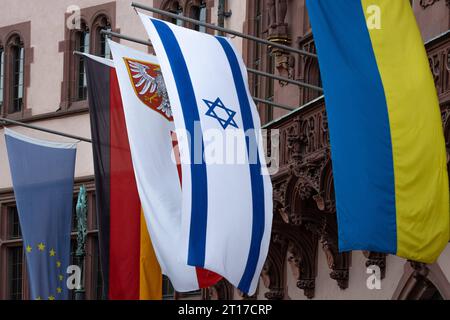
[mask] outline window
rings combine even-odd
[[[162,284],[163,285],[162,294],[164,300],[169,300],[174,298],[174,295],[175,291],[172,284],[167,276],[163,275],[163,279]]]
[[[101,268],[99,254],[99,245],[98,238],[96,237],[94,238],[93,239],[95,244],[94,245],[93,260],[92,271],[93,269],[92,275],[93,279],[92,283],[93,287],[92,290],[93,294],[93,298],[98,300],[102,299],[103,291],[103,284]]]
[[[202,1],[199,6],[195,6],[195,5],[190,8],[190,18],[204,22],[206,22],[206,12],[207,14],[206,8],[207,10],[206,5],[204,1]],[[193,28],[194,30],[202,32],[206,32],[206,28],[204,26],[194,25]]]
[[[95,46],[95,53],[100,56],[109,59],[111,59],[111,51],[107,42],[108,36],[104,34],[101,33],[102,30],[110,31],[112,30],[109,19],[105,16],[100,16],[102,17],[96,18],[97,22],[95,41],[96,41]]]
[[[22,23],[0,27],[0,116],[4,117],[8,117],[15,120],[19,120],[31,115],[31,110],[26,108],[26,91],[29,86],[30,70],[33,61],[34,51],[30,46],[31,24],[29,21]]]
[[[87,97],[87,80],[85,70],[85,57],[78,55],[76,56],[77,84],[77,93],[75,97],[76,101],[85,100]],[[87,26],[83,22],[81,30],[76,32],[76,51],[85,53],[89,53],[90,41],[90,35]]]
[[[3,105],[4,93],[4,50],[1,46],[0,49],[0,111]]]
[[[11,88],[11,97],[10,104],[8,112],[13,113],[20,112],[23,106],[24,88],[24,46],[19,36],[14,36],[10,42],[11,66],[11,76],[9,80]]]
[[[0,260],[6,263],[0,263],[0,299],[29,299],[28,282],[23,247],[23,242],[17,210],[15,203],[0,203],[0,226],[5,226],[0,229]],[[88,206],[87,219],[88,232],[86,240],[85,275],[82,279],[85,281],[86,299],[100,299],[102,296],[102,280],[99,257],[98,238],[98,232],[95,225],[95,206],[91,202],[96,200],[93,191],[87,191]],[[71,263],[76,262],[75,255],[77,244],[76,223],[71,235]],[[94,190],[94,181],[85,184],[88,190]],[[9,199],[14,196],[12,194],[2,194],[0,201],[4,201],[3,198]],[[74,193],[74,203],[76,203],[77,196]]]
[[[101,34],[100,39],[100,56],[105,57],[103,58],[111,59],[112,57],[110,48],[108,44],[107,39],[109,38],[107,35]],[[111,29],[109,26],[102,29],[101,30],[111,31]]]
[[[77,257],[76,256],[77,244],[77,240],[76,235],[72,234],[70,245],[70,264],[73,265],[78,265]],[[69,293],[69,300],[75,300],[75,290],[70,290]],[[83,282],[83,277],[82,280]]]
[[[257,38],[262,36],[262,15],[261,0],[256,0],[255,6],[254,19],[254,34]],[[254,50],[252,62],[254,69],[259,70],[261,69],[261,43],[253,41]],[[259,83],[260,79],[258,75],[254,75],[253,85],[252,87],[254,96],[259,98],[260,94]]]
[[[22,285],[23,279],[23,253],[22,246],[12,247],[8,248],[8,271],[9,275],[8,288],[8,298],[11,300],[21,300],[23,293],[23,283]]]
[[[198,20],[204,22],[208,22],[208,14],[207,14],[209,6],[204,0],[180,1],[175,0],[173,1],[167,1],[162,7],[163,10],[179,15],[184,15],[193,19]],[[202,32],[206,32],[206,28],[192,23],[186,23],[180,19],[172,18],[167,18],[163,16],[161,18],[179,26],[183,26],[189,28]]]
[[[0,283],[4,282],[5,286],[0,286],[0,298],[12,300],[20,300],[24,298],[25,294],[24,278],[25,270],[23,251],[23,243],[21,237],[21,232],[18,214],[16,206],[12,203],[7,205],[3,205],[0,209],[0,224],[4,224],[5,228],[0,228],[0,242],[0,259],[5,258],[5,264],[0,264]],[[1,270],[3,266],[5,269]]]
[[[8,239],[17,239],[21,238],[21,232],[17,207],[13,206],[9,206],[7,209],[8,221],[9,221],[8,232]]]
[[[268,32],[266,1],[262,0],[250,0],[248,6],[248,17],[247,17],[249,24],[248,29],[248,33],[259,38],[267,38]],[[270,53],[270,49],[255,41],[251,41],[249,44],[247,56],[248,64],[251,68],[272,74],[275,74],[275,57]],[[274,101],[275,89],[274,91],[275,82],[273,79],[252,74],[250,76],[250,89],[253,96],[262,99],[270,101]],[[266,123],[272,120],[274,107],[268,104],[258,103],[262,123]]]
[[[266,86],[267,91],[266,94],[266,100],[273,102],[274,100],[274,87],[275,83],[274,79],[268,78],[266,78],[267,85]],[[268,64],[267,69],[269,73],[274,74],[275,74],[275,58],[274,56],[269,54],[268,57]],[[269,122],[273,120],[273,106],[269,105],[266,106],[267,110],[266,109],[267,116],[266,121]]]
[[[178,1],[172,1],[174,2],[170,2],[168,6],[165,10],[169,11],[172,13],[179,15],[183,15],[183,8],[180,6]],[[169,21],[179,26],[183,26],[183,21],[178,19],[170,18]]]
[[[59,43],[59,52],[64,53],[64,67],[63,80],[61,84],[61,100],[59,109],[63,111],[80,109],[84,110],[88,110],[87,81],[85,69],[85,57],[73,54],[74,50],[110,59],[112,57],[110,49],[107,42],[107,36],[101,34],[101,30],[114,31],[119,31],[115,29],[116,6],[116,2],[109,2],[103,4],[82,8],[80,12],[82,19],[79,29],[68,28],[65,26],[65,33],[64,40]],[[70,19],[71,15],[66,13],[65,19]]]
[[[199,19],[202,22],[206,22],[207,18],[206,4],[203,2],[200,7],[200,12],[198,21]],[[206,28],[203,26],[198,26],[198,31],[205,33],[206,32]]]

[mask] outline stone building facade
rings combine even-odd
[[[337,246],[337,229],[327,120],[323,96],[319,92],[249,73],[249,84],[254,97],[293,107],[291,112],[262,103],[258,107],[263,123],[269,131],[279,130],[279,170],[272,178],[274,190],[274,220],[269,255],[263,270],[257,294],[251,298],[242,294],[225,281],[200,292],[181,294],[174,292],[168,281],[164,281],[165,298],[172,299],[450,299],[450,245],[443,253],[436,264],[426,265],[375,252],[356,252],[339,253]],[[83,60],[71,53],[75,50],[88,52],[108,57],[109,51],[99,30],[105,29],[145,39],[146,33],[128,0],[69,0],[23,1],[3,0],[0,16],[0,115],[4,117],[80,136],[90,137],[89,116]],[[315,48],[304,0],[140,0],[141,3],[209,22],[314,53]],[[28,291],[26,270],[2,127],[0,128],[0,299],[28,299]],[[450,141],[450,6],[449,0],[413,0],[412,5],[422,32],[440,100],[446,141]],[[319,86],[321,81],[317,60],[234,37],[233,41],[243,56],[248,67]],[[82,183],[87,187],[89,208],[85,287],[89,299],[100,299],[102,278],[99,267],[92,152],[90,143],[78,143],[74,200]],[[374,265],[381,271],[381,289],[368,289],[367,282]],[[14,130],[39,138],[56,141],[66,139],[36,131],[12,126]],[[81,22],[76,28],[70,27],[71,16],[76,12],[80,12]],[[149,48],[127,41],[114,39],[129,46],[146,52]],[[184,25],[202,32],[213,32],[190,24]],[[173,23],[183,24],[179,19]]]

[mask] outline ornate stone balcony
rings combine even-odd
[[[305,297],[314,298],[318,264],[318,250],[323,250],[327,259],[329,275],[341,289],[347,289],[350,275],[351,253],[338,253],[337,227],[333,180],[330,152],[328,126],[323,95],[313,100],[282,118],[267,125],[267,129],[271,130],[275,129],[279,130],[280,142],[279,172],[272,176],[274,200],[274,220],[269,254],[261,275],[263,285],[270,290],[264,296],[272,300],[287,298],[286,272],[291,272],[295,278],[299,289],[303,290]],[[440,101],[445,136],[448,147],[450,139],[450,31],[428,42],[426,46]],[[367,259],[365,265],[379,265],[383,279],[386,273],[386,255],[374,252],[364,252]],[[230,285],[222,282],[212,294],[218,298],[230,297]],[[304,48],[313,46],[313,40],[309,38],[303,41],[298,44]],[[301,79],[318,79],[318,77],[301,73]],[[300,90],[301,99],[307,99],[308,95]],[[312,62],[305,60],[303,64],[307,66]]]

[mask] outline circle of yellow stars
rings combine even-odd
[[[52,247],[48,252],[49,256],[51,257],[55,257],[55,262],[57,269],[61,268],[61,261],[56,259],[56,251]],[[40,252],[45,252],[46,246],[43,242],[39,242],[36,247],[39,253]],[[33,247],[29,245],[26,246],[26,251],[28,254],[33,252]],[[63,274],[60,272],[58,275],[58,282],[63,282],[64,278]],[[62,293],[62,289],[61,284],[56,288],[56,294],[60,294]],[[55,295],[51,295],[46,299],[51,300],[56,300],[56,299]],[[42,300],[42,297],[38,296],[35,300]]]

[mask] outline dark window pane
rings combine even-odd
[[[113,58],[112,57],[110,48],[107,42],[107,38],[108,40],[109,36],[100,33],[101,31],[102,30],[111,31],[111,27],[109,26],[107,26],[103,28],[98,29],[100,41],[100,50],[99,55],[102,57],[109,59]]]
[[[8,239],[16,239],[21,238],[21,232],[19,218],[18,214],[17,207],[13,206],[7,208],[8,216]]]
[[[93,194],[91,200],[92,201],[91,205],[92,211],[90,211],[87,213],[92,215],[92,229],[94,230],[98,229],[97,215],[96,198],[95,194]]]
[[[254,13],[254,36],[258,37],[262,37],[262,18],[261,1],[257,0]],[[253,42],[253,68],[257,70],[261,70],[261,53],[262,55],[261,45],[257,42]],[[258,75],[253,75],[252,92],[255,97],[260,97],[260,82],[259,84],[260,79]]]
[[[77,263],[76,259],[77,260],[75,255],[77,247],[77,242],[76,237],[73,237],[71,240],[71,245],[70,243],[71,248],[70,257],[70,264],[72,265],[76,265]],[[74,300],[75,298],[75,290],[69,290],[69,300]]]
[[[85,70],[85,58],[82,56],[77,56],[78,61],[77,80],[77,100],[85,100],[87,97],[87,80]],[[77,33],[77,51],[85,53],[89,53],[90,34],[86,29]]]
[[[163,276],[162,286],[163,285],[162,291],[163,299],[173,299],[174,297],[174,289],[168,277],[164,275]]]
[[[23,102],[24,75],[24,49],[22,44],[19,44],[12,46],[11,50],[12,62],[12,99],[10,108],[9,112],[13,113],[21,111]]]
[[[201,5],[199,6],[192,6],[190,10],[190,18],[204,22],[206,22],[206,7],[205,3],[201,3]],[[205,32],[205,27],[194,24],[194,26],[193,26],[196,31]]]
[[[201,295],[201,290],[197,290],[193,291],[182,293],[182,297],[188,297],[197,296]]]
[[[270,101],[274,101],[274,79],[266,78],[267,83],[267,87],[266,100]],[[267,72],[271,74],[275,74],[275,65],[274,58],[273,54],[268,56],[268,61]],[[267,117],[266,121],[269,122],[273,120],[273,106],[266,105],[267,111]]]
[[[8,249],[8,276],[9,274],[8,288],[9,300],[22,300],[23,289],[22,285],[23,281],[22,274],[23,276],[23,255],[22,257],[23,251],[21,246],[19,247],[12,247]]]
[[[200,5],[200,9],[199,20],[202,22],[206,22],[206,17],[207,19],[206,13],[207,15],[206,8],[206,4],[204,3],[202,3],[201,7]],[[205,33],[206,32],[206,28],[203,26],[198,26],[198,31]]]
[[[76,196],[73,200],[72,209],[72,229],[71,227],[72,232],[76,232],[77,230],[77,217],[76,212],[77,198]]]
[[[170,9],[169,11],[178,15],[183,15],[183,9],[177,4],[179,3],[176,3],[172,6],[176,8],[177,9]],[[179,19],[175,19],[171,18],[170,21],[171,22],[179,26],[184,26],[184,22],[183,21]]]
[[[190,9],[190,18],[197,20],[200,20],[200,8],[197,6],[192,6]],[[199,25],[195,24],[193,26],[194,30],[199,31]]]
[[[94,243],[93,262],[92,270],[93,278],[93,289],[94,296],[93,298],[98,300],[102,298],[102,294],[103,286],[101,269],[100,265],[99,248],[98,238],[96,236],[94,239],[93,237]]]
[[[4,98],[4,52],[3,48],[0,48],[0,108],[2,107],[4,99],[3,96]]]

